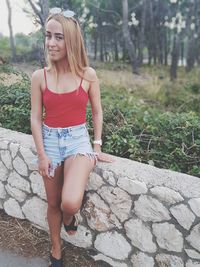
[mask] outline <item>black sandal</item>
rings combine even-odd
[[[74,214],[71,222],[69,225],[65,225],[63,221],[63,224],[66,232],[73,231],[77,231],[78,225],[77,226],[77,221],[75,216]]]
[[[61,259],[57,259],[53,257],[51,253],[50,254],[50,261],[51,265],[50,263],[49,267],[63,267],[62,262],[62,257]]]

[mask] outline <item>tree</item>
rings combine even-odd
[[[14,41],[12,26],[12,11],[10,3],[10,0],[6,0],[6,2],[8,10],[8,23],[10,35],[10,45],[12,53],[12,60],[15,61],[16,61],[16,49]]]
[[[131,63],[133,73],[139,74],[138,73],[138,64],[135,52],[135,48],[130,36],[130,34],[128,26],[128,0],[122,0],[123,12],[123,34],[126,47],[126,48],[128,51],[129,56]]]

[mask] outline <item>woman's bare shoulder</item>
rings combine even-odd
[[[35,70],[32,74],[32,80],[42,81],[42,80],[44,76],[44,69],[39,69]]]
[[[94,69],[91,67],[86,67],[84,71],[84,79],[91,81],[96,81],[97,79],[97,75],[95,69]]]

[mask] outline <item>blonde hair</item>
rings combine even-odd
[[[83,75],[85,68],[89,66],[89,63],[85,48],[84,41],[82,36],[81,29],[78,22],[74,17],[66,18],[65,18],[63,14],[59,13],[60,14],[50,14],[47,19],[45,25],[52,19],[58,21],[62,26],[64,37],[66,48],[66,61],[69,65],[69,69],[74,75],[78,75],[79,77],[83,77]],[[52,67],[56,73],[56,77],[57,73],[54,62],[49,59],[48,54],[47,56],[47,60],[48,66],[51,70]]]

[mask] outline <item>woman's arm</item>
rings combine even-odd
[[[87,69],[87,75],[90,82],[89,92],[88,90],[92,111],[92,116],[94,132],[94,140],[101,140],[102,133],[103,117],[101,102],[100,89],[99,82],[98,78],[94,69],[90,68]],[[98,159],[99,161],[112,162],[112,158],[108,154],[104,153],[101,152],[101,145],[99,144],[94,144],[93,147],[94,147],[94,151],[98,153]]]
[[[39,161],[39,171],[42,176],[48,175],[48,171],[50,162],[48,158],[45,153],[42,136],[42,109],[43,111],[42,102],[42,94],[41,85],[43,70],[38,70],[33,73],[31,81],[31,128],[37,152]]]

